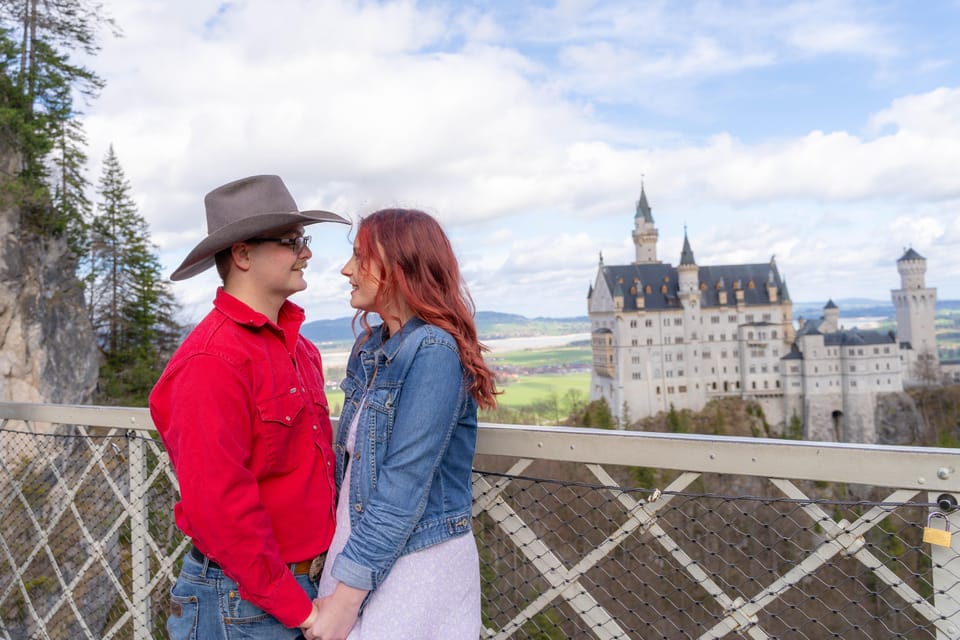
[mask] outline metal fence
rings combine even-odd
[[[960,495],[960,453],[945,449],[865,446],[739,438],[616,432],[580,429],[482,425],[475,469],[474,530],[480,547],[484,625],[490,638],[960,638],[960,561],[954,548],[923,542],[930,514],[938,512],[930,528],[960,527],[960,513],[950,510],[952,495]],[[0,638],[162,638],[169,591],[187,544],[172,522],[177,483],[145,410],[0,403]]]

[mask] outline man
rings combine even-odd
[[[302,309],[286,299],[307,287],[302,273],[312,255],[303,226],[321,222],[350,223],[338,215],[323,211],[301,211],[278,176],[254,176],[229,183],[210,192],[205,199],[208,233],[171,276],[172,281],[189,278],[216,264],[224,285],[217,292],[213,309],[183,341],[150,395],[151,414],[175,469],[182,499],[175,506],[176,525],[193,540],[174,589],[167,627],[170,638],[294,638],[316,618],[315,598],[318,568],[333,536],[335,512],[334,458],[331,429],[320,355],[315,346],[298,334],[305,317]]]

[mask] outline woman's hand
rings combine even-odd
[[[359,609],[368,591],[351,587],[339,582],[334,593],[328,597],[315,600],[314,603],[317,614],[309,627],[304,628],[304,635],[307,640],[345,640],[356,622]]]

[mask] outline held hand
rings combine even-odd
[[[306,640],[345,640],[356,622],[359,608],[368,592],[339,583],[331,596],[314,601],[317,612],[317,616],[310,626],[303,630]]]

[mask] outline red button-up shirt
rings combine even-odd
[[[168,364],[150,396],[151,415],[169,455],[179,481],[181,498],[175,507],[176,523],[198,548],[239,584],[241,595],[292,628],[303,622],[311,612],[310,599],[294,578],[287,564],[315,557],[328,548],[335,527],[335,492],[331,426],[320,354],[315,346],[298,334],[304,319],[303,309],[287,301],[280,310],[277,325],[221,289],[217,293],[213,309],[188,336]]]

